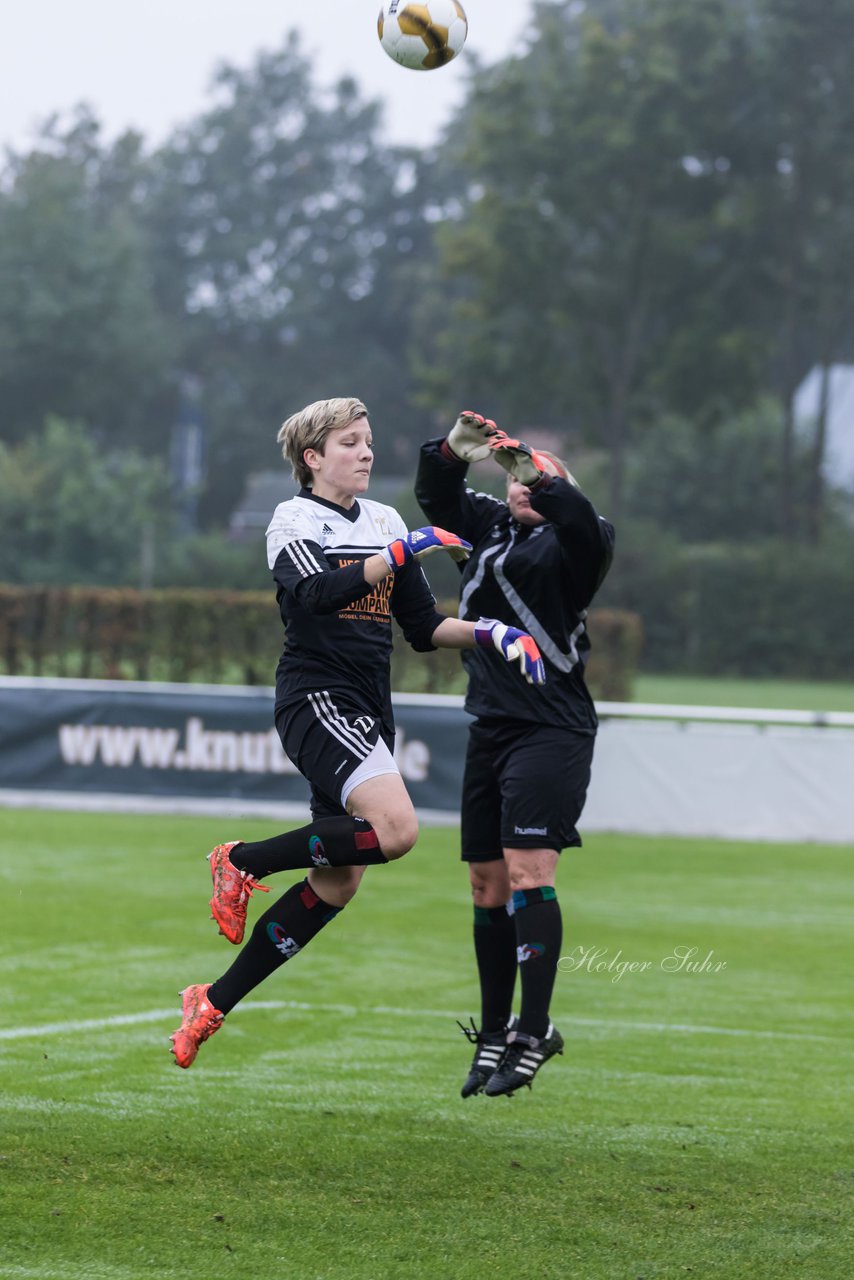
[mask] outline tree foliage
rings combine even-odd
[[[224,67],[216,78],[217,105],[182,130],[158,156],[159,188],[152,212],[165,252],[160,269],[161,288],[167,293],[180,280],[181,292],[171,303],[185,311],[183,365],[202,381],[204,409],[217,462],[209,498],[235,497],[234,484],[252,466],[273,465],[275,432],[282,419],[307,402],[332,395],[357,395],[395,421],[410,412],[409,378],[405,355],[409,318],[408,298],[395,273],[405,276],[407,259],[424,251],[429,235],[411,197],[413,159],[380,145],[378,105],[363,101],[353,81],[342,80],[326,98],[316,87],[295,35],[279,51],[261,55],[247,71]]]
[[[11,583],[139,583],[144,570],[142,550],[150,538],[169,535],[156,514],[163,510],[166,479],[162,468],[133,449],[104,452],[86,428],[50,416],[43,429],[14,446],[0,444],[0,523],[7,534],[0,542],[0,581]]]
[[[849,0],[824,0],[818,12],[797,0],[765,0],[760,10],[762,38],[757,51],[757,74],[764,93],[764,127],[773,145],[773,180],[761,190],[761,220],[764,231],[770,295],[775,305],[773,383],[785,408],[782,502],[791,530],[817,536],[822,505],[821,466],[824,453],[827,405],[823,404],[814,441],[809,502],[800,522],[795,511],[795,451],[794,396],[804,371],[816,363],[826,370],[837,360],[850,360],[854,312],[854,155],[844,141],[854,127],[854,107],[849,52],[854,41],[854,4]]]
[[[470,90],[441,144],[421,151],[386,145],[380,108],[348,80],[323,90],[294,35],[247,66],[220,69],[207,108],[155,151],[132,133],[108,143],[91,112],[49,122],[29,154],[10,154],[0,175],[0,507],[10,533],[0,567],[10,581],[103,581],[244,579],[243,554],[222,533],[249,471],[281,465],[273,437],[282,418],[311,399],[353,393],[367,401],[378,436],[378,470],[410,474],[418,441],[445,429],[462,404],[485,410],[514,432],[547,428],[571,452],[599,460],[592,488],[621,529],[618,561],[606,587],[614,603],[638,604],[638,583],[682,582],[676,602],[657,599],[657,620],[693,607],[691,581],[711,582],[735,545],[750,585],[777,545],[809,534],[816,558],[781,557],[795,568],[851,553],[850,516],[821,483],[828,403],[806,443],[795,432],[793,394],[810,367],[851,361],[854,338],[854,83],[847,68],[854,37],[854,0],[705,0],[540,0],[526,51],[489,69],[472,65]],[[177,487],[165,483],[178,423],[191,409],[205,438],[200,491],[183,495],[186,527],[198,500],[205,528],[196,540],[167,540]],[[151,568],[150,528],[161,536]]]
[[[462,213],[445,227],[440,241],[445,278],[456,295],[448,324],[437,338],[450,374],[435,391],[456,394],[467,378],[491,387],[493,404],[502,415],[545,425],[575,425],[608,449],[612,464],[612,508],[619,509],[629,426],[654,420],[663,411],[690,412],[707,421],[750,401],[758,392],[769,339],[759,324],[750,275],[758,236],[750,196],[750,174],[763,164],[762,147],[743,125],[752,94],[749,31],[742,5],[714,0],[698,8],[691,0],[610,0],[606,3],[540,5],[534,47],[473,90],[458,162],[469,177]]]
[[[22,439],[39,428],[50,413],[84,422],[114,445],[133,442],[137,447],[162,447],[169,404],[171,346],[167,326],[152,290],[149,253],[138,210],[147,183],[140,139],[128,134],[111,147],[102,146],[98,123],[84,111],[65,127],[58,121],[49,122],[36,148],[29,155],[12,155],[0,192],[0,435],[7,440]]]

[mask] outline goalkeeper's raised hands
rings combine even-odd
[[[491,441],[502,438],[504,433],[499,430],[494,422],[472,411],[462,411],[458,417],[447,438],[447,444],[452,452],[459,460],[471,463],[485,459],[489,454]]]
[[[511,438],[503,434],[490,441],[487,447],[488,452],[511,477],[520,483],[529,487],[537,482],[545,470],[545,459],[523,441]]]
[[[528,683],[539,685],[546,683],[546,675],[543,661],[538,646],[532,637],[527,633],[493,619],[480,619],[474,625],[474,636],[476,644],[485,648],[493,647],[509,662],[518,662],[521,671]]]

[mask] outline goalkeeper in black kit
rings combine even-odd
[[[373,437],[366,409],[360,400],[343,398],[317,401],[286,420],[277,437],[302,489],[298,496],[277,506],[267,532],[267,554],[286,637],[276,676],[275,722],[286,752],[310,784],[312,821],[306,826],[253,843],[234,840],[216,846],[209,856],[213,887],[210,909],[221,933],[235,946],[243,942],[248,899],[264,878],[281,871],[308,872],[261,916],[231,967],[212,983],[196,983],[182,991],[182,1024],[171,1036],[177,1066],[189,1068],[203,1043],[221,1027],[224,1018],[245,995],[306,946],[354,896],[367,866],[393,861],[410,851],[417,838],[417,817],[392,755],[394,732],[389,675],[393,616],[415,650],[480,647],[496,665],[512,665],[519,684],[545,680],[542,659],[529,635],[494,618],[465,622],[439,614],[419,561],[437,551],[464,559],[472,548],[457,535],[432,526],[409,532],[395,509],[365,498],[373,463]]]
[[[589,781],[598,718],[583,675],[590,646],[585,624],[587,610],[610,565],[614,546],[614,527],[598,515],[559,458],[512,439],[478,414],[467,412],[460,416],[446,439],[431,440],[422,447],[415,494],[426,517],[471,543],[474,549],[462,569],[460,619],[475,619],[482,613],[530,633],[542,654],[548,682],[542,687],[522,683],[476,649],[462,655],[468,678],[466,710],[475,717],[470,729],[463,789],[461,827],[462,859],[468,863],[474,906],[474,946],[481,991],[481,1024],[462,1029],[477,1047],[461,1095],[508,1095],[531,1083],[539,1068],[565,1046],[548,1015],[562,942],[562,920],[554,882],[560,850],[582,843],[576,829]],[[507,472],[506,501],[473,491],[466,484],[467,464],[490,457]],[[518,969],[522,1003],[518,1017],[511,1012]]]

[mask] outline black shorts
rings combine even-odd
[[[343,783],[365,760],[381,738],[393,752],[394,735],[384,732],[380,720],[340,693],[318,690],[307,695],[298,702],[275,708],[275,722],[284,750],[311,787],[310,808],[314,818],[343,815],[346,811],[340,800]]]
[[[595,737],[560,728],[522,721],[478,719],[470,727],[463,787],[461,830],[462,859],[469,862],[490,861],[502,858],[504,848],[549,848],[557,851],[582,844],[575,826],[582,811],[589,782]]]

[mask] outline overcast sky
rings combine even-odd
[[[380,0],[159,0],[149,0],[127,7],[112,0],[11,0],[4,8],[0,46],[0,144],[27,150],[38,124],[52,113],[88,101],[112,138],[128,126],[140,130],[151,145],[162,141],[175,126],[193,117],[205,106],[212,70],[224,60],[246,67],[258,49],[276,47],[290,28],[299,28],[322,85],[345,73],[355,74],[369,95],[387,100],[386,128],[390,141],[431,142],[457,103],[473,67],[469,49],[489,64],[521,47],[532,0],[462,0],[470,21],[467,48],[453,64],[433,72],[413,72],[397,66],[381,51],[375,29]]]

